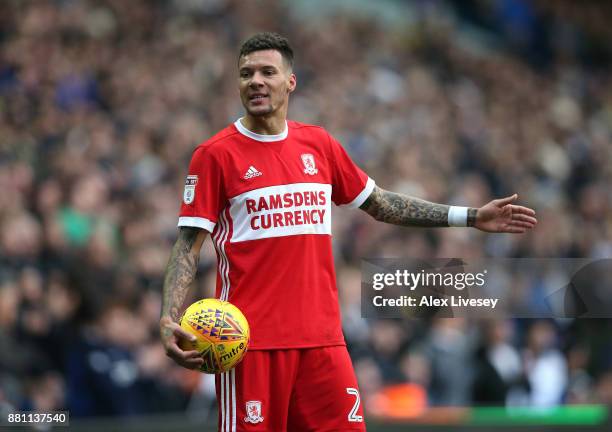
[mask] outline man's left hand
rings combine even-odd
[[[486,232],[497,233],[523,233],[532,228],[537,224],[536,214],[534,210],[526,207],[510,204],[518,198],[517,193],[509,197],[494,200],[477,209],[476,220],[473,227]]]

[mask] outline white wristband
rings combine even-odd
[[[448,214],[448,225],[452,227],[467,227],[468,207],[454,206],[450,206]]]

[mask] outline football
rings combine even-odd
[[[211,298],[207,298],[198,301],[189,306],[181,317],[180,324],[184,330],[196,336],[196,340],[193,342],[182,339],[179,345],[183,350],[197,350],[205,362],[199,370],[205,373],[216,374],[228,371],[235,367],[244,357],[248,349],[250,333],[248,322],[240,310],[229,302]]]

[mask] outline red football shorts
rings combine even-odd
[[[219,411],[219,432],[245,431],[291,432],[308,431],[366,431],[358,388],[351,361],[345,346],[305,349],[250,351],[242,362],[233,370],[216,376],[216,389]]]

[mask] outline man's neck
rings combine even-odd
[[[252,132],[262,135],[277,135],[283,133],[286,127],[286,118],[283,116],[265,117],[267,116],[254,117],[248,114],[240,120],[243,126]]]

